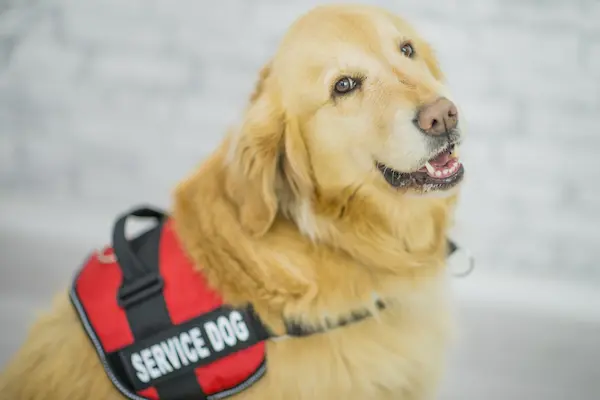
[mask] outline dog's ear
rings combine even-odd
[[[302,134],[299,119],[295,116],[286,114],[279,95],[279,90],[271,74],[271,67],[268,63],[261,71],[239,130],[230,138],[229,159],[226,188],[229,197],[237,208],[238,219],[243,229],[252,236],[263,236],[271,226],[283,201],[286,205],[286,210],[300,199],[310,199],[313,186],[308,154]]]
[[[278,208],[278,201],[276,187],[278,165],[283,138],[285,117],[270,74],[270,67],[268,63],[261,71],[259,79],[250,98],[250,103],[245,112],[242,123],[237,132],[231,137],[226,179],[226,191],[237,209],[238,218],[243,229],[253,236],[263,235],[269,228],[274,221]]]

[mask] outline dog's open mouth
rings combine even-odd
[[[421,168],[414,172],[407,173],[397,171],[379,162],[376,163],[377,168],[379,169],[388,183],[395,188],[413,188],[421,191],[444,190],[451,188],[461,181],[464,175],[464,168],[460,161],[453,154],[454,146],[451,146],[426,162]]]

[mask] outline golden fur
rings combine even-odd
[[[276,332],[283,333],[283,316],[316,326],[335,320],[357,309],[371,309],[375,316],[355,324],[305,338],[267,342],[268,374],[250,389],[231,398],[237,400],[279,399],[294,400],[337,399],[423,400],[433,398],[444,361],[444,353],[451,326],[444,265],[447,230],[456,195],[429,197],[392,189],[373,165],[376,158],[392,165],[416,163],[415,155],[404,153],[398,141],[418,149],[417,136],[398,128],[398,117],[441,95],[445,96],[442,73],[430,48],[403,19],[374,7],[337,5],[316,8],[298,20],[290,29],[273,59],[264,67],[240,128],[232,131],[211,157],[176,189],[173,217],[186,251],[227,301],[235,305],[252,302],[262,319]],[[109,382],[64,293],[50,313],[35,323],[26,341],[0,377],[0,398],[9,400],[44,399],[101,400],[121,398]],[[369,77],[369,84],[347,98],[333,99],[330,93],[335,77],[356,72]],[[396,45],[400,40],[411,40],[419,56],[411,61],[401,55]],[[389,306],[381,312],[374,309],[374,298],[383,299]]]

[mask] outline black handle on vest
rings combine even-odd
[[[130,242],[126,239],[125,230],[127,221],[130,217],[151,218],[156,220],[160,223],[166,219],[166,214],[159,210],[148,207],[142,207],[128,212],[120,216],[116,222],[113,229],[113,250],[123,275],[123,282],[119,291],[119,304],[125,308],[161,291],[163,286],[162,279],[156,268],[152,268],[144,264],[139,258],[133,250]]]

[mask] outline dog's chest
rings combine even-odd
[[[444,315],[439,312],[437,316],[412,318],[392,311],[388,315],[382,314],[381,318],[368,320],[330,332],[299,339],[269,343],[267,347],[268,373],[264,380],[265,393],[276,393],[287,399],[327,399],[334,398],[355,399],[376,398],[411,399],[420,397],[406,397],[405,395],[434,385],[443,356],[448,330]],[[258,392],[262,385],[257,385]]]

